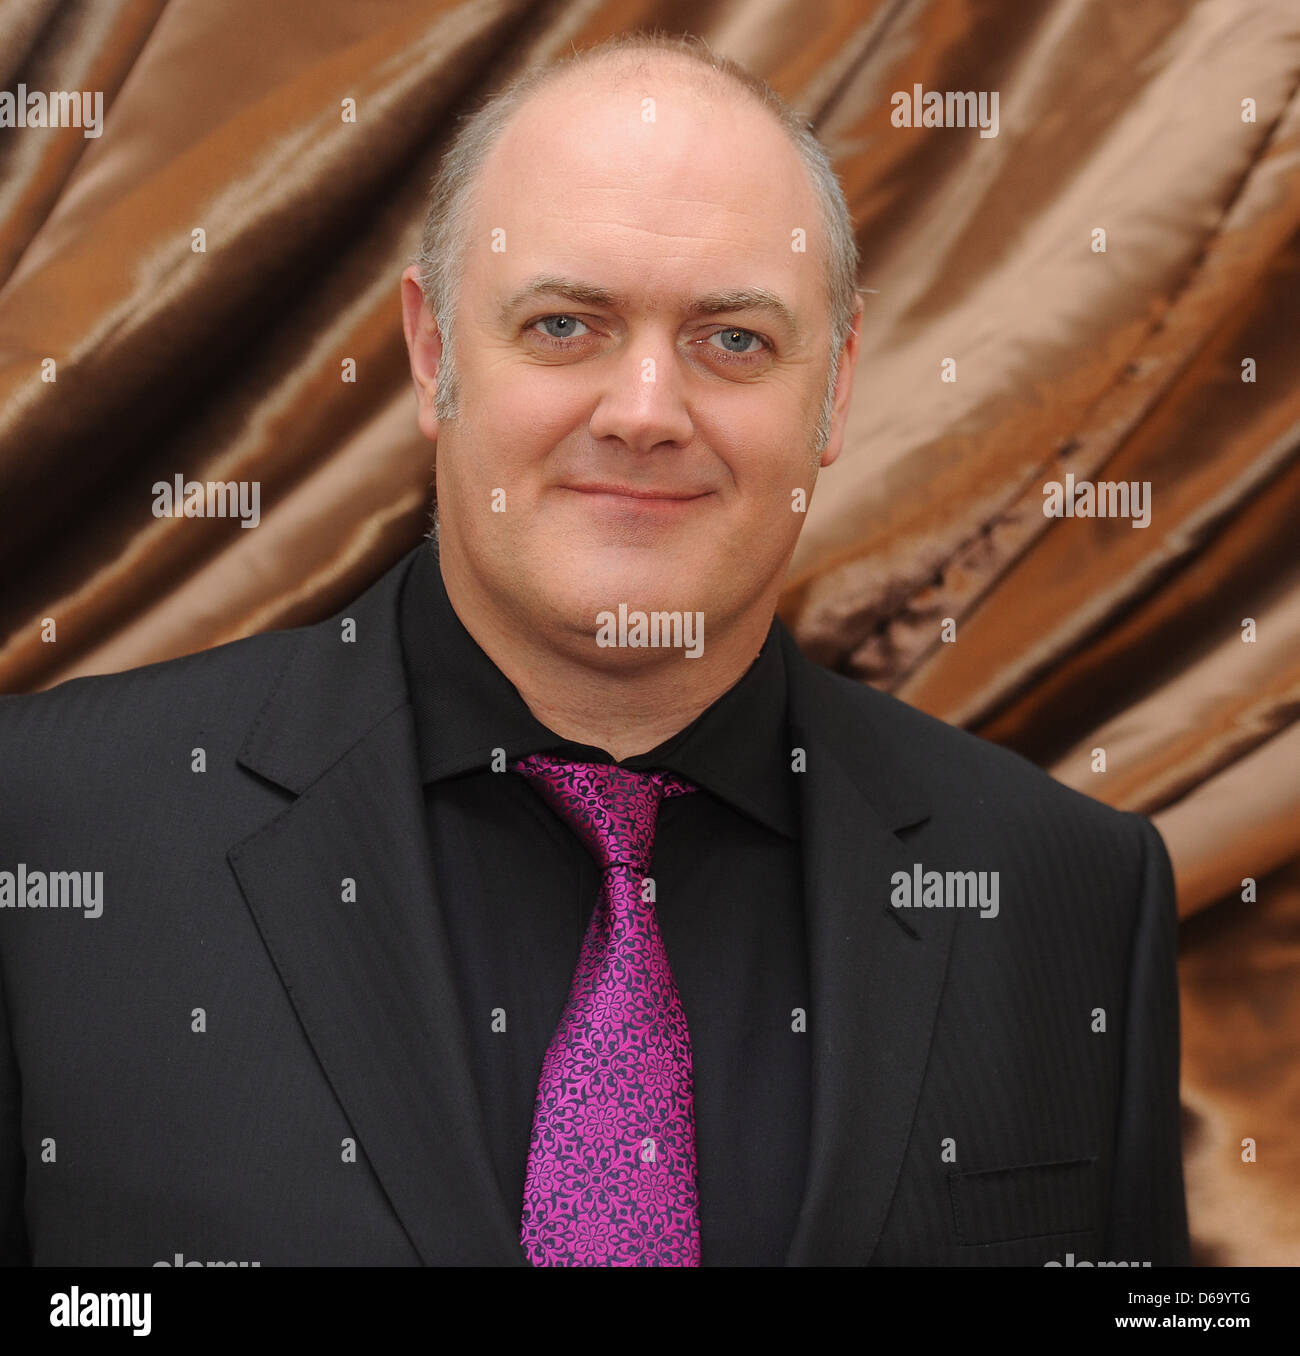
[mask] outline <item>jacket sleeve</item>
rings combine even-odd
[[[1173,874],[1166,847],[1154,826],[1144,816],[1132,815],[1140,826],[1142,848],[1136,912],[1127,986],[1127,1006],[1123,1022],[1122,1087],[1116,1129],[1115,1162],[1106,1256],[1111,1261],[1148,1262],[1153,1266],[1185,1266],[1190,1264],[1181,1146],[1179,997],[1177,971],[1177,914]]]
[[[7,1004],[0,980],[0,1266],[26,1266],[30,1261],[24,1211],[25,1179],[25,1163],[21,1132],[21,1103],[19,1074],[10,1036]]]

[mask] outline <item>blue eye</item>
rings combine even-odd
[[[751,340],[756,341],[760,349],[764,346],[764,341],[755,332],[735,327],[731,327],[720,331],[710,337],[710,343],[714,339],[723,340],[723,351],[738,356],[745,356],[758,350],[748,349],[744,346]],[[733,342],[739,344],[739,347],[729,347]]]
[[[572,337],[576,334],[575,326],[580,326],[587,330],[585,323],[572,314],[560,313],[540,318],[533,325],[548,326],[554,325],[557,329],[553,330],[548,328],[545,332],[547,337],[554,339],[563,339]]]

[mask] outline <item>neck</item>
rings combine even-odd
[[[720,634],[714,630],[698,658],[686,658],[682,650],[640,650],[647,662],[634,667],[600,668],[561,648],[549,646],[535,628],[520,627],[517,621],[498,612],[456,568],[440,560],[448,600],[469,634],[518,691],[534,716],[563,739],[604,749],[618,762],[648,751],[685,728],[744,675],[759,653],[770,628],[776,600],[774,591]]]

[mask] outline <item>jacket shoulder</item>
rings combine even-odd
[[[172,745],[179,734],[200,736],[242,718],[249,721],[307,628],[263,633],[184,656],[108,674],[76,677],[37,693],[0,695],[0,754],[10,772],[10,791],[20,794],[25,775],[41,782],[116,758],[147,759],[149,746]]]
[[[820,673],[825,692],[857,713],[860,734],[843,756],[866,769],[874,758],[899,769],[935,808],[987,819],[990,831],[1048,821],[1123,842],[1133,852],[1141,854],[1154,830],[1143,815],[1114,808],[1097,797],[1063,784],[1024,755],[933,716],[889,693],[822,668]]]

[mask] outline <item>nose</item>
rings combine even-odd
[[[601,369],[603,385],[588,426],[592,437],[599,441],[616,438],[633,452],[647,452],[664,443],[684,446],[690,442],[694,432],[693,421],[686,406],[684,378],[672,340],[665,336],[633,336]]]

